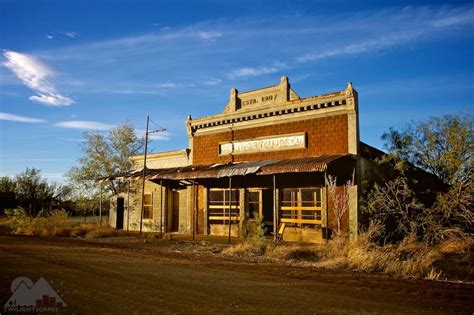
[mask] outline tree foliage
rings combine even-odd
[[[12,179],[7,177],[2,177],[0,180],[0,191],[10,193],[14,193],[15,197],[16,205],[23,207],[28,210],[28,215],[35,215],[42,210],[50,210],[54,208],[61,208],[66,200],[70,196],[71,190],[69,186],[63,185],[56,183],[51,183],[41,176],[41,172],[37,169],[33,168],[27,168],[25,171],[19,174]]]
[[[135,130],[130,123],[125,123],[105,133],[98,131],[89,131],[84,133],[83,154],[79,161],[79,165],[73,168],[69,171],[68,176],[75,185],[81,187],[85,190],[91,192],[97,186],[95,182],[96,178],[116,175],[128,171],[131,165],[129,159],[131,156],[141,154],[144,146],[144,139],[137,137]],[[121,181],[112,181],[107,183],[108,192],[115,194],[125,191],[126,187],[125,183]]]
[[[473,231],[474,216],[473,211],[473,167],[472,154],[473,137],[472,129],[473,123],[471,115],[459,116],[446,115],[441,117],[434,117],[426,121],[411,124],[401,131],[393,129],[381,136],[389,153],[389,158],[395,162],[395,167],[400,170],[399,177],[380,186],[376,185],[368,197],[368,210],[375,218],[384,222],[389,234],[397,234],[401,237],[412,236],[430,243],[434,243],[453,236],[459,236]],[[447,190],[438,192],[434,203],[429,204],[421,202],[417,191],[410,185],[412,181],[409,172],[405,172],[409,163],[435,175],[447,186]]]
[[[408,124],[403,130],[399,131],[392,128],[386,133],[382,134],[382,140],[385,141],[385,147],[389,152],[393,156],[398,160],[408,162],[435,175],[445,183],[451,185],[465,179],[470,176],[469,172],[472,167],[472,148],[473,142],[472,133],[473,121],[470,115],[461,116],[445,115],[440,117],[434,117],[424,122]]]
[[[16,188],[16,184],[15,180],[7,176],[3,176],[1,177],[0,178],[0,192],[5,193],[14,193]]]

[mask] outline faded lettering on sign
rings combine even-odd
[[[253,153],[258,152],[273,151],[293,149],[304,148],[306,147],[306,137],[304,133],[300,133],[302,134],[297,134],[264,138],[257,139],[253,139],[237,141],[219,144],[219,151],[220,155],[238,154]]]

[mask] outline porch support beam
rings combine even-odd
[[[275,242],[277,238],[278,226],[279,222],[278,213],[278,202],[276,184],[276,177],[277,176],[273,175],[273,230],[274,240]]]
[[[230,245],[231,241],[231,219],[232,201],[232,177],[229,177],[229,209],[228,226],[228,242]]]

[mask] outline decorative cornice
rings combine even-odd
[[[333,94],[322,97],[311,97],[303,99],[286,102],[285,104],[278,106],[274,106],[262,107],[249,110],[227,113],[195,119],[187,119],[186,124],[190,132],[194,133],[199,129],[208,128],[232,124],[270,117],[279,116],[296,113],[300,113],[338,107],[344,107],[348,109],[354,109],[355,102],[352,99],[352,95],[348,96],[342,93],[335,95]]]

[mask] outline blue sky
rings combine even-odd
[[[153,141],[152,150],[159,151],[186,148],[187,142],[184,120],[188,114],[197,117],[220,113],[228,100],[229,91],[232,87],[245,91],[278,83],[280,75],[287,75],[293,88],[302,97],[342,90],[350,80],[359,93],[361,140],[381,148],[380,135],[391,126],[400,127],[411,120],[426,119],[433,115],[467,113],[472,112],[474,95],[473,55],[474,25],[474,4],[468,2],[456,1],[318,1],[16,1],[0,0],[0,175],[14,175],[29,167],[39,168],[51,180],[63,180],[63,176],[80,158],[82,133],[90,129],[105,130],[129,120],[138,129],[144,129],[147,113],[157,125],[169,130]]]

